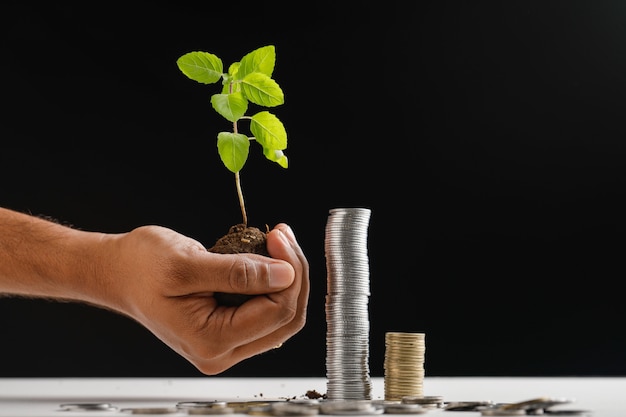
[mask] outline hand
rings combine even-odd
[[[115,278],[100,295],[105,298],[97,302],[134,318],[174,350],[187,359],[203,373],[208,375],[217,374],[243,360],[276,347],[301,330],[305,323],[309,292],[309,265],[290,227],[280,223],[266,235],[268,250],[272,258],[253,254],[217,254],[209,252],[198,242],[166,228],[155,226],[144,226],[122,235],[111,235],[115,261],[107,275]],[[240,306],[219,306],[214,296],[215,291],[257,295]]]

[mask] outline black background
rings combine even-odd
[[[213,52],[228,65],[259,46],[276,45],[277,61],[274,77],[285,91],[286,103],[272,110],[287,127],[289,170],[267,162],[255,148],[241,176],[251,225],[290,223],[310,260],[312,285],[307,326],[280,349],[243,361],[222,376],[325,376],[325,280],[324,227],[331,207],[366,207],[372,210],[368,236],[371,283],[370,369],[373,376],[383,376],[384,333],[391,330],[427,333],[426,374],[432,376],[505,376],[626,375],[623,287],[624,265],[626,158],[626,4],[621,1],[438,1],[250,3],[128,2],[124,5],[3,2],[1,18],[0,206],[51,217],[80,229],[118,233],[145,224],[161,224],[209,245],[240,219],[232,174],[221,165],[216,154],[215,134],[229,126],[210,109],[211,90],[185,78],[174,63],[179,56],[194,49]],[[109,312],[77,304],[3,297],[0,301],[0,376],[202,376],[199,372],[138,324]]]

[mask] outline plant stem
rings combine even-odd
[[[248,224],[246,210],[244,200],[241,184],[239,172],[235,172],[235,180],[237,192],[243,219],[243,223],[247,228],[247,222]]]

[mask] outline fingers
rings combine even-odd
[[[309,292],[309,265],[289,226],[281,224],[268,234],[268,249],[272,257],[288,263],[294,272],[294,278],[292,284],[284,290],[256,297],[237,307],[218,308],[212,314],[206,328],[206,337],[218,343],[221,347],[221,353],[216,355],[217,351],[213,349],[213,356],[197,357],[190,359],[200,371],[206,374],[217,374],[243,360],[269,350],[284,342],[301,330],[305,323]]]
[[[280,224],[268,234],[268,250],[271,256],[278,259],[282,259],[288,262],[292,265],[299,280],[295,280],[292,286],[281,292],[271,295],[270,298],[277,298],[281,296],[291,298],[297,295],[296,302],[298,306],[302,305],[306,307],[308,300],[310,284],[309,279],[309,266],[308,261],[296,239],[296,238],[291,228],[285,224]],[[276,236],[278,239],[272,239]]]
[[[257,305],[253,304],[249,307],[257,307],[265,309],[262,317],[256,316],[256,321],[259,329],[266,328],[266,335],[260,333],[256,334],[256,338],[238,347],[233,354],[246,358],[271,349],[289,339],[303,328],[305,324],[310,287],[309,276],[309,264],[290,227],[284,224],[280,224],[268,234],[268,250],[271,256],[285,260],[293,266],[296,272],[296,278],[291,286],[283,291],[269,294],[265,298],[258,297],[250,301],[259,303]],[[243,313],[240,308],[237,313]]]

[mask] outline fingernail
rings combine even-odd
[[[275,289],[281,289],[289,287],[293,283],[294,277],[294,271],[290,264],[284,263],[272,263],[270,266],[270,271],[269,284],[270,288]]]

